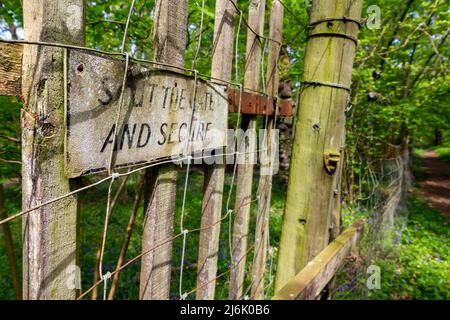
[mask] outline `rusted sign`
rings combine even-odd
[[[116,136],[114,148],[113,163],[116,168],[151,162],[158,159],[170,157],[188,153],[218,148],[226,145],[227,114],[228,108],[226,86],[215,84],[169,71],[158,70],[142,65],[131,65],[128,71],[123,103],[117,128],[116,124],[124,69],[124,61],[81,51],[67,51],[67,70],[68,92],[66,103],[66,171],[69,178],[95,172],[103,171],[109,167],[115,132]]]
[[[240,92],[239,90],[228,88],[228,93],[229,113],[240,112],[244,114],[257,115],[275,115],[276,107],[278,103],[278,110],[277,115],[281,117],[289,117],[293,115],[293,104],[291,99],[277,99],[273,97],[247,92]]]

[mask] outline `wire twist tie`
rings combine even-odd
[[[186,292],[184,293],[180,296],[180,300],[186,300],[186,299],[188,295],[188,293]]]
[[[107,273],[101,276],[101,280],[105,281],[110,279],[112,277],[112,273],[108,271]]]

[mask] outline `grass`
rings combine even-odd
[[[405,228],[398,227],[391,252],[386,252],[372,263],[379,266],[383,269],[381,285],[381,290],[369,291],[369,298],[377,299],[450,299],[450,242],[450,228],[445,223],[444,217],[438,212],[429,208],[424,200],[416,197],[410,200],[408,205],[409,217]]]
[[[343,219],[346,226],[358,219],[366,219],[367,226],[364,237],[360,247],[360,255],[352,255],[338,277],[335,299],[413,299],[446,300],[450,299],[450,229],[441,213],[429,208],[425,199],[415,196],[411,196],[403,213],[397,215],[394,228],[390,232],[388,237],[380,237],[378,226],[376,222],[380,214],[377,210],[369,209],[365,207],[346,207],[343,213]],[[370,274],[367,273],[369,265],[381,268],[380,289],[369,290],[366,285]],[[421,173],[421,156],[423,151],[415,149],[412,166],[416,177],[420,179]],[[441,157],[448,152],[448,147],[443,150],[436,150]]]
[[[424,199],[414,197],[409,200],[408,208],[409,216],[397,219],[392,241],[385,241],[383,249],[379,251],[370,259],[365,255],[367,247],[361,248],[362,256],[354,256],[340,274],[338,280],[339,285],[335,299],[373,299],[378,300],[403,299],[450,300],[450,244],[448,240],[450,236],[450,228],[445,223],[444,217],[438,212],[429,208]],[[371,290],[366,287],[369,275],[367,271],[370,265],[379,267],[381,271],[380,288]],[[362,246],[373,246],[373,243],[366,243]]]
[[[79,261],[82,279],[82,289],[86,290],[92,285],[96,253],[101,235],[105,212],[106,197],[108,185],[104,184],[80,195],[81,212],[80,217],[80,230]],[[125,231],[132,208],[137,180],[137,176],[131,176],[127,183],[125,191],[120,198],[112,214],[108,230],[104,261],[104,271],[110,271],[114,270],[121,247]],[[198,228],[200,224],[203,188],[203,174],[198,170],[193,170],[190,175],[186,198],[184,228],[191,229]],[[270,232],[271,246],[277,247],[280,237],[285,193],[286,189],[281,183],[278,177],[274,177],[270,221]],[[199,236],[198,232],[187,234],[184,266],[194,266],[185,269],[183,275],[182,292],[188,292],[196,287],[196,265]],[[140,262],[138,261],[122,271],[116,299],[137,299],[139,294],[139,278]],[[0,233],[0,299],[13,299],[12,285],[9,272],[2,233]],[[221,227],[218,266],[218,274],[225,272],[229,266],[230,262],[228,228],[229,230],[229,219],[222,221]],[[179,268],[181,263],[182,249],[182,236],[173,242],[172,278],[171,299],[179,298]],[[138,213],[134,230],[127,254],[127,261],[141,252],[141,241],[143,214],[142,207]],[[7,213],[12,214],[20,211],[21,197],[19,185],[15,185],[5,189]],[[180,173],[179,178],[174,221],[174,234],[180,233],[180,223],[182,202],[185,174]],[[21,265],[21,223],[19,219],[11,224],[15,244],[16,254]],[[227,274],[218,280],[216,290],[216,299],[226,299],[228,294],[228,283],[229,275]],[[253,201],[251,207],[251,220],[249,240],[249,245],[253,244],[257,207],[257,201]],[[226,214],[225,208],[231,182],[231,175],[227,173],[224,194],[223,214]],[[246,271],[248,275],[251,268],[252,254],[247,257]],[[253,195],[255,195],[259,177],[255,173]],[[250,286],[250,280],[247,276],[245,289]],[[230,202],[230,207],[234,208],[234,195]],[[268,296],[272,294],[274,288],[268,288]],[[102,287],[100,286],[98,295],[102,295]],[[89,180],[95,179],[89,176]],[[189,298],[195,298],[192,294]]]

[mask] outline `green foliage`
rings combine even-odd
[[[414,155],[417,157],[423,157],[425,150],[423,149],[417,148],[415,149],[414,150]]]
[[[435,150],[441,159],[445,161],[450,163],[450,147],[439,147],[435,149]]]
[[[366,254],[361,257],[367,261],[356,260],[350,262],[339,277],[340,286],[337,290],[335,299],[450,299],[449,277],[450,263],[450,245],[448,241],[450,234],[450,230],[443,216],[439,213],[429,208],[424,200],[419,198],[412,198],[408,205],[409,218],[398,219],[393,234],[393,242],[387,243],[386,239],[382,240],[382,245],[377,248],[381,249],[368,261]],[[375,265],[381,268],[381,289],[367,290],[366,283],[368,276],[366,270],[369,265]],[[361,251],[373,250],[375,243],[371,242],[363,242]]]
[[[2,0],[0,3],[0,23],[1,29],[8,30],[9,32],[9,26],[16,24],[20,26],[22,19],[22,7],[21,2],[23,1],[17,0]]]
[[[20,121],[20,112],[21,104],[16,98],[4,97],[0,97],[0,119],[2,119],[2,125],[0,125],[0,183],[13,178],[20,178],[20,174],[21,170],[20,165],[21,158],[20,141],[21,134]]]
[[[417,144],[429,144],[436,128],[447,132],[450,114],[449,95],[450,91],[448,70],[449,66],[449,48],[448,44],[449,12],[445,1],[413,1],[410,7],[403,1],[364,0],[364,6],[377,5],[381,8],[382,20],[381,29],[372,30],[363,27],[360,37],[361,43],[355,64],[354,81],[354,107],[349,115],[348,128],[348,141],[351,151],[361,153],[370,158],[386,156],[386,142],[397,145],[411,141]],[[374,94],[373,99],[369,99],[368,93]]]
[[[116,0],[102,0],[98,1],[87,1],[86,18],[86,46],[108,51],[116,51],[120,50],[131,3],[130,1]],[[130,51],[133,56],[140,58],[150,57],[152,52],[152,48],[153,13],[154,1],[144,0],[146,1],[137,1],[130,20],[130,27],[128,33],[127,44],[125,49]]]
[[[12,282],[5,243],[3,229],[0,227],[0,300],[5,300],[14,299],[13,283]],[[21,209],[21,196],[20,185],[13,185],[4,189],[6,202],[5,204],[7,212],[19,212]],[[16,223],[10,224],[11,230],[15,244],[14,248],[16,257],[20,258],[22,256],[21,247],[22,249],[21,240],[21,225],[20,220]],[[21,261],[19,258],[18,262],[19,274],[21,273]]]
[[[448,241],[450,237],[450,230],[443,217],[440,213],[428,208],[423,200],[416,198],[412,198],[409,205],[410,216],[405,229],[399,229],[397,237],[395,241],[399,241],[399,245],[394,247],[392,251],[381,256],[372,263],[381,267],[382,275],[381,290],[370,291],[369,297],[375,299],[450,299],[449,271],[450,267],[450,245]]]
[[[381,29],[370,29],[364,24],[360,36],[360,44],[355,63],[353,94],[354,107],[348,115],[348,149],[352,154],[361,153],[368,157],[384,157],[386,146],[381,141],[397,144],[410,141],[419,144],[429,144],[435,129],[443,131],[444,138],[448,140],[449,102],[449,61],[448,31],[450,24],[449,13],[445,0],[414,0],[409,7],[403,0],[365,0],[362,18],[367,18],[366,8],[377,4],[381,10]],[[109,51],[119,51],[131,2],[122,0],[86,1],[86,46]],[[296,88],[299,84],[303,67],[303,58],[307,32],[309,1],[285,0],[283,40],[284,45],[280,61],[281,76],[291,78]],[[201,45],[196,66],[200,72],[209,75],[213,42],[215,0],[205,0],[203,28],[199,30],[202,13],[202,0],[189,1],[186,58],[186,67],[191,67],[201,35]],[[126,48],[135,57],[151,60],[153,56],[154,0],[138,0],[132,13]],[[17,0],[0,1],[0,27],[6,32],[12,24],[20,28],[22,23],[21,1]],[[238,81],[243,81],[247,29],[243,23],[239,31],[238,63]],[[268,34],[271,1],[267,1],[266,20],[264,35]],[[238,2],[245,19],[248,15],[248,1]],[[369,92],[376,94],[376,98],[373,102],[366,97]],[[235,20],[235,30],[238,30],[239,16]]]

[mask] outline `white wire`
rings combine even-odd
[[[234,136],[234,145],[236,148],[238,138],[237,134],[240,126],[240,120],[242,99],[243,87],[241,83],[239,83],[239,56],[238,52],[239,46],[239,39],[243,15],[242,11],[239,11],[240,16],[237,30],[236,34],[235,47],[235,82],[238,83],[240,96],[237,117],[236,128]],[[235,161],[233,169],[233,173],[226,205],[226,211],[229,216],[229,221],[228,228],[229,230],[228,239],[230,258],[231,260],[232,254],[232,216],[233,210],[230,209],[230,203],[237,170],[237,160],[239,153],[239,147],[237,153],[236,151],[235,157]]]
[[[192,69],[195,69],[196,64],[199,52],[201,47],[202,35],[203,31],[204,15],[205,4],[205,0],[202,0],[202,8],[200,24],[199,32],[198,43],[195,53],[192,63]]]
[[[268,42],[266,38],[264,41],[264,46],[261,53],[261,76],[263,92],[266,93],[266,89],[265,78],[264,74],[265,74],[264,62],[266,49],[267,49],[267,44]]]
[[[103,259],[106,239],[108,226],[109,222],[109,218],[111,213],[111,197],[112,187],[115,179],[111,179],[108,190],[107,204],[102,235],[101,247],[99,261],[99,274],[101,279],[105,278],[104,277],[103,270]]]
[[[121,112],[123,106],[124,100],[124,96],[126,84],[128,68],[129,64],[129,56],[128,52],[124,52],[128,31],[133,9],[135,5],[135,0],[133,0],[131,5],[129,11],[126,23],[122,42],[121,47],[121,51],[125,56],[125,66],[123,78],[122,82],[122,86],[120,94],[119,105],[117,112],[114,130],[113,141],[110,155],[108,168],[108,172],[111,176],[110,184],[108,189],[107,204],[103,231],[99,265],[99,274],[102,280],[104,278],[103,271],[103,259],[105,247],[109,218],[111,214],[111,197],[112,187],[117,176],[118,175],[113,173],[113,163],[114,151],[117,140],[117,135]],[[105,279],[104,290],[104,301],[106,298],[106,291],[107,279]]]
[[[236,83],[239,83],[239,76],[238,72],[239,68],[238,63],[239,59],[238,48],[239,42],[239,38],[242,20],[243,18],[241,10],[240,12],[240,17],[237,32],[235,43],[235,79]]]
[[[119,124],[124,101],[124,96],[126,84],[128,68],[129,66],[129,54],[125,52],[125,67],[120,96],[119,101],[119,105],[116,116],[116,120],[115,122],[113,140],[110,155],[108,169],[108,173],[111,174],[113,173],[113,160],[115,148],[117,142],[117,138],[118,128]]]
[[[182,252],[181,261],[179,281],[179,291],[180,299],[183,299],[183,291],[182,293],[183,285],[183,275],[184,263],[186,247],[186,237],[189,232],[187,229],[183,231],[183,237]]]
[[[134,10],[135,2],[137,0],[133,0],[131,5],[130,8],[125,26],[125,28],[122,42],[121,47],[121,53],[124,53],[125,49],[126,41],[128,33],[128,30],[132,14],[133,8]]]

